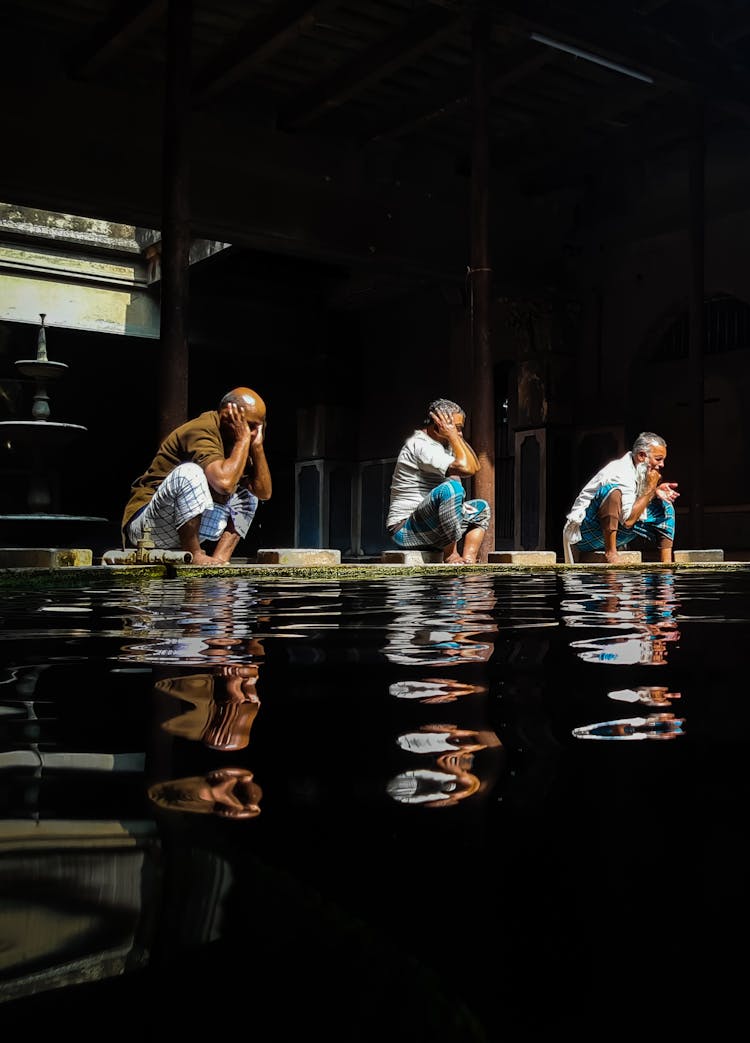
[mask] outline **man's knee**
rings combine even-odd
[[[603,500],[597,512],[597,517],[603,532],[610,532],[615,531],[618,527],[622,505],[622,494],[620,488],[616,488],[611,490]]]
[[[197,485],[202,486],[207,483],[204,470],[197,464],[193,462],[185,462],[174,468],[170,475],[173,480],[186,481],[192,485]]]
[[[465,490],[460,480],[453,477],[449,477],[439,484],[433,491],[432,495],[443,501],[460,499],[461,501],[465,496]]]
[[[482,529],[486,531],[491,523],[491,509],[489,503],[482,499],[473,499],[467,503],[465,509],[466,513],[465,520],[470,527]]]

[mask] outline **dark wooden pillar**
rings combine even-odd
[[[471,260],[468,276],[470,333],[473,358],[470,441],[480,461],[480,470],[474,480],[472,494],[489,502],[492,512],[492,523],[483,547],[482,560],[486,561],[488,552],[495,549],[495,444],[494,385],[489,322],[492,281],[488,244],[489,238],[488,55],[491,20],[484,11],[475,16],[472,28],[474,126],[473,131],[471,181]]]
[[[163,118],[161,304],[161,351],[159,371],[159,438],[163,437],[188,418],[188,324],[190,224],[189,179],[190,168],[189,149],[192,7],[192,0],[169,0],[167,23],[167,68]]]
[[[690,249],[691,275],[689,309],[689,358],[691,417],[690,431],[692,468],[689,546],[697,549],[703,547],[704,425],[704,352],[705,330],[704,310],[705,288],[705,139],[704,106],[702,99],[695,99],[690,152]],[[685,540],[677,530],[676,539],[685,547]]]

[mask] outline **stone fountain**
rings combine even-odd
[[[25,509],[16,514],[0,514],[0,533],[12,533],[19,547],[0,549],[0,563],[7,558],[7,551],[37,545],[39,536],[47,546],[61,535],[68,536],[77,523],[106,522],[106,518],[61,513],[59,492],[60,452],[88,430],[83,425],[52,421],[48,388],[51,383],[61,378],[68,370],[67,364],[50,360],[47,353],[45,313],[40,313],[41,323],[38,334],[36,358],[17,360],[14,364],[20,374],[35,381],[30,420],[17,419],[0,421],[0,447],[9,458],[15,477],[28,480]]]

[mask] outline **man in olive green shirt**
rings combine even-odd
[[[194,565],[226,564],[252,523],[258,502],[271,499],[272,483],[264,448],[267,407],[256,391],[239,386],[222,397],[217,410],[207,411],[175,429],[164,439],[146,472],[134,481],[122,518],[123,547],[135,546],[148,527],[156,548],[189,551]],[[206,542],[216,543],[211,554],[207,553],[201,545]]]

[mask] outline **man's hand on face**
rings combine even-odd
[[[664,465],[664,454],[644,453],[642,456],[638,465],[639,472],[641,467],[645,468],[645,475],[644,492],[652,495],[656,492],[661,480],[661,472]]]
[[[646,477],[646,487],[648,492],[654,493],[659,485],[661,474],[659,469],[649,465]]]
[[[244,410],[234,403],[229,403],[226,407],[226,423],[236,440],[240,440],[247,437],[251,432]]]
[[[438,438],[448,440],[451,434],[455,432],[462,433],[456,425],[454,421],[454,415],[448,412],[441,411],[439,412],[431,412],[430,414],[436,434]]]
[[[248,422],[251,438],[251,445],[260,446],[264,443],[266,424],[266,420],[260,422],[252,421]]]

